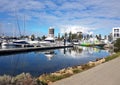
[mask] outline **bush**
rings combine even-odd
[[[8,75],[0,76],[0,85],[44,85],[40,82],[39,82],[28,73],[24,74],[26,73],[21,73],[23,74],[20,74],[14,77]]]
[[[115,52],[118,51],[116,52],[120,51],[120,38],[118,38],[115,43],[114,45],[115,49]]]
[[[105,58],[105,61],[107,61],[111,60],[120,56],[120,52],[117,53],[112,55]]]

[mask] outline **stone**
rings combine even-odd
[[[69,74],[73,74],[73,71],[71,70],[66,70],[66,72],[64,73]]]
[[[61,76],[63,74],[59,73],[51,73],[51,75],[57,76]]]

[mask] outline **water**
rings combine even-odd
[[[0,55],[0,75],[4,75],[5,74],[14,76],[24,72],[27,73],[29,72],[31,75],[36,77],[44,73],[49,73],[54,72],[63,68],[65,68],[71,66],[79,65],[84,64],[90,61],[95,61],[97,57],[98,58],[102,58],[107,56],[111,54],[110,53],[108,50],[99,49],[95,48],[84,47],[83,46],[81,51],[80,48],[82,47],[76,47],[74,48],[57,49],[55,50],[39,51],[38,51],[23,53],[8,55]]]

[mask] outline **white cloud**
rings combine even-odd
[[[91,32],[95,29],[93,28],[89,28],[77,25],[64,25],[63,27],[62,25],[60,29],[61,33],[67,33],[71,32],[74,33],[81,32],[87,34],[92,34],[94,32]]]
[[[5,17],[3,21],[7,21],[9,16],[9,21],[15,18],[15,17],[14,13],[16,8],[19,19],[23,20],[23,16],[25,15],[26,17],[26,21],[35,21],[41,24],[42,25],[50,25],[55,26],[60,29],[61,32],[66,31],[68,31],[67,32],[71,30],[74,32],[81,31],[86,32],[90,31],[88,32],[98,29],[105,29],[109,30],[115,26],[120,26],[119,21],[120,23],[120,0],[81,0],[0,0],[0,14],[2,13],[8,15],[8,17]],[[2,21],[1,18],[0,20]]]

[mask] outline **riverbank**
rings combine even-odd
[[[112,55],[105,58],[100,59],[96,59],[96,61],[91,61],[86,64],[78,66],[70,67],[66,68],[56,72],[49,74],[44,74],[39,77],[39,80],[43,82],[48,85],[49,84],[50,84],[56,81],[69,77],[73,75],[84,71],[89,69],[98,65],[109,61],[120,56],[120,52],[117,53]]]
[[[81,73],[79,73],[68,78],[60,80],[61,81],[57,81],[49,85],[120,85],[120,80],[119,82],[120,78],[120,73],[119,75],[120,67],[120,57],[117,57],[117,58],[105,63],[99,65],[93,68],[88,70]]]
[[[75,74],[77,74],[84,71],[89,69],[93,67],[95,67],[95,66],[108,61],[118,57],[119,55],[120,57],[120,52],[115,54],[114,54],[105,58],[100,59],[96,59],[96,61],[91,61],[86,64],[78,66],[69,67],[53,73],[48,74],[44,74],[39,77],[40,78],[36,78],[32,77],[29,73],[24,74],[26,73],[23,73],[19,75],[15,76],[17,77],[7,76],[9,75],[0,76],[0,84],[3,85],[7,85],[5,84],[9,85],[13,84],[12,85],[20,84],[25,85],[47,85],[62,79],[72,76]]]

